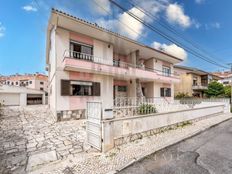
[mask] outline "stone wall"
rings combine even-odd
[[[57,112],[57,121],[61,121],[74,120],[84,119],[86,118],[85,113],[85,109],[80,109],[78,110],[71,110],[61,111]]]

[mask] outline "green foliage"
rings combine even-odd
[[[216,81],[213,81],[209,83],[208,88],[205,92],[207,97],[223,97],[225,93],[225,92],[223,84],[220,83]]]
[[[231,97],[231,86],[227,85],[228,86],[224,86],[225,97],[229,97],[227,98]]]
[[[180,92],[174,97],[177,99],[190,98],[191,98],[188,93]]]
[[[142,115],[144,114],[148,114],[155,113],[158,111],[156,109],[153,105],[149,104],[141,104],[139,107],[138,113]]]

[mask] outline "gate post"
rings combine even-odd
[[[102,151],[105,152],[109,151],[110,149],[114,148],[114,134],[113,130],[114,132],[113,122],[107,121],[107,122],[103,120],[102,123]]]

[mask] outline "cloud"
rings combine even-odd
[[[187,58],[187,53],[183,48],[176,46],[178,45],[172,44],[168,45],[159,43],[160,42],[154,42],[150,45],[156,49],[160,50],[174,56],[184,60]]]
[[[201,4],[205,2],[205,0],[196,0],[194,1],[198,4]]]
[[[29,12],[36,12],[37,10],[37,8],[31,5],[25,5],[27,6],[23,6],[22,9]]]
[[[220,29],[221,28],[221,24],[218,22],[213,22],[215,23],[205,24],[205,28],[206,30],[213,29]]]
[[[95,0],[96,2],[93,7],[94,11],[100,15],[108,15],[108,11],[109,12],[111,13],[111,9],[110,2],[109,0]]]
[[[129,37],[136,40],[143,34],[144,29],[144,25],[140,22],[135,19],[125,12],[121,13],[119,13],[116,18],[117,19],[113,19],[105,20],[104,18],[100,18],[100,19],[96,21],[99,25],[108,29],[113,30]],[[148,1],[141,1],[139,2],[139,6],[153,14],[153,16],[156,16],[161,11],[165,8],[166,0],[159,0],[155,1],[151,0],[146,0]],[[154,21],[154,18],[150,18],[149,16],[146,16],[143,12],[138,9],[134,7],[130,9],[127,11],[135,15],[146,22],[150,23]]]
[[[0,23],[0,38],[4,36],[5,34],[5,30],[6,30],[4,26],[3,26],[1,22]]]
[[[189,16],[185,15],[183,7],[179,5],[176,3],[174,4],[169,4],[166,10],[166,14],[167,20],[169,23],[177,24],[182,27],[185,28],[187,28],[191,26],[191,20]]]

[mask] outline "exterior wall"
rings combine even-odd
[[[199,119],[206,118],[215,114],[223,113],[225,105],[223,104],[219,104],[217,105],[204,107],[178,111],[163,113],[154,114],[139,116],[121,118],[108,120],[103,121],[103,151],[105,152],[113,148],[117,144],[123,144],[117,141],[123,141],[123,139],[129,139],[134,140],[139,137],[138,135],[146,134],[146,132],[151,131],[155,131],[162,128],[184,122]]]
[[[49,80],[48,87],[49,105],[50,109],[54,116],[56,116],[56,75],[55,77],[56,69],[56,37],[55,28],[53,28],[52,32],[51,30],[50,43],[49,60],[49,69],[48,78]]]
[[[94,59],[98,59],[94,61],[98,62],[101,61],[99,62],[106,64],[113,65],[113,45],[108,44],[98,40],[94,40],[93,43],[93,51]]]
[[[180,83],[175,84],[174,87],[174,93],[176,96],[179,92],[184,93],[188,93],[188,95],[192,96],[193,92],[192,88],[193,82],[193,78],[192,74],[187,74],[186,71],[178,69],[175,69],[175,70],[180,76]]]
[[[125,74],[130,74],[134,76],[130,79],[128,78],[126,82],[127,86],[127,97],[137,97],[136,84],[136,78],[143,76],[143,78],[150,77],[157,78],[157,81],[164,81],[166,86],[172,88],[172,95],[173,93],[173,84],[177,79],[169,77],[166,77],[154,74],[154,72],[146,71],[141,69],[129,68],[128,70],[117,67],[112,67],[114,59],[133,64],[137,64],[139,59],[139,51],[135,51],[126,56],[114,53],[113,45],[89,37],[78,33],[68,32],[70,31],[60,28],[54,28],[51,33],[50,43],[51,45],[49,56],[49,105],[55,116],[58,112],[61,118],[63,114],[68,119],[67,117],[72,117],[72,113],[77,114],[76,110],[85,110],[87,101],[102,101],[103,105],[103,117],[104,115],[104,110],[107,109],[112,108],[113,104],[113,85],[114,87],[113,75],[108,75],[115,69],[122,79]],[[61,96],[61,79],[74,80],[78,80],[100,82],[101,86],[101,97],[87,96]],[[109,64],[111,66],[98,64],[96,65],[92,62],[85,61],[81,60],[67,59],[64,60],[64,55],[65,51],[69,50],[70,40],[76,41],[82,43],[93,45],[93,53],[94,61],[100,63]],[[147,96],[152,97],[160,97],[160,88],[165,86],[163,83],[153,82],[150,79],[150,83],[146,83]],[[173,67],[168,63],[152,58],[145,62],[145,65],[151,68],[162,71],[162,65]],[[79,68],[78,70],[68,69],[64,69],[65,64]],[[89,71],[81,70],[82,65],[85,70],[89,67]],[[106,72],[102,73],[104,69]]]
[[[86,102],[95,100],[98,101],[103,101],[103,112],[105,108],[112,108],[113,104],[113,77],[109,76],[99,75],[94,74],[77,72],[67,71],[63,71],[63,67],[62,65],[64,52],[69,49],[69,44],[70,40],[74,40],[79,42],[91,44],[91,42],[94,46],[94,56],[104,58],[106,61],[109,60],[113,63],[113,47],[111,44],[108,48],[108,44],[96,40],[92,40],[89,38],[78,34],[70,33],[66,30],[60,28],[56,28],[51,35],[51,39],[50,62],[50,70],[49,77],[50,83],[49,87],[51,92],[50,93],[50,105],[51,109],[55,111],[54,114],[59,113],[67,113],[63,111],[67,111],[84,110],[86,107]],[[75,80],[79,80],[99,82],[101,83],[101,97],[83,96],[61,96],[61,79]]]

